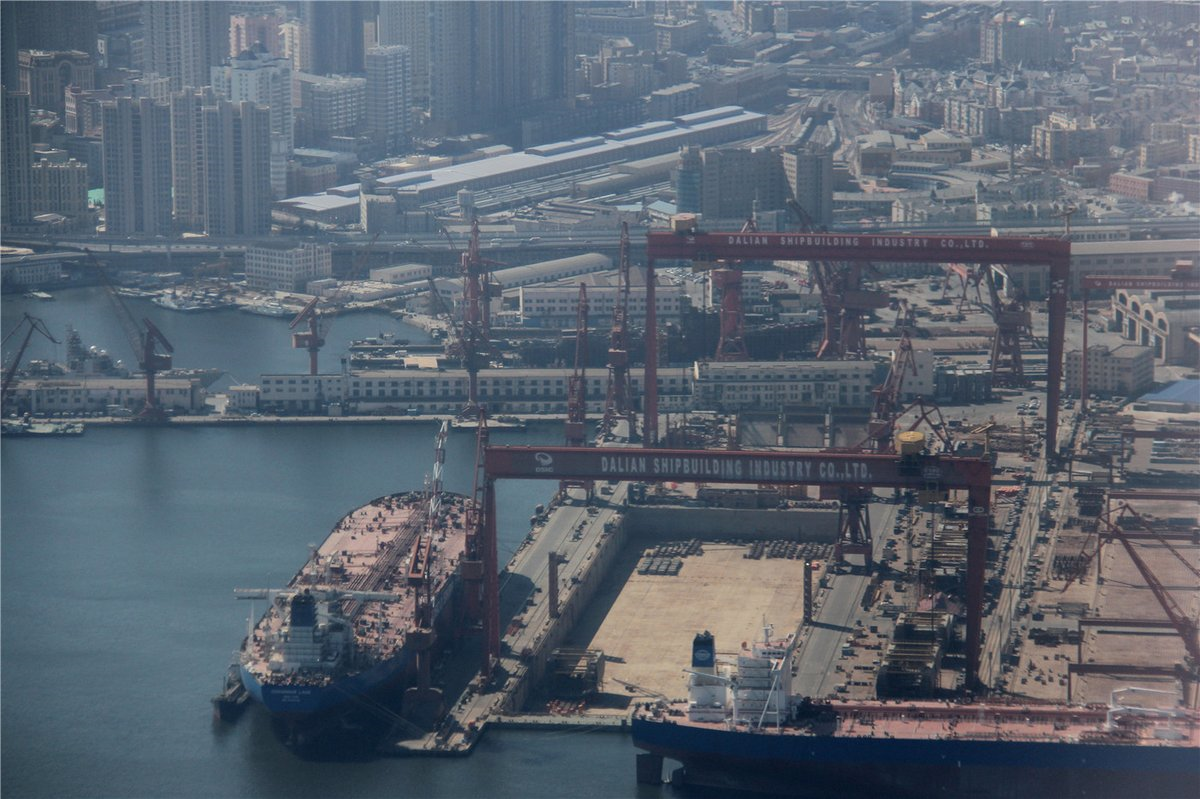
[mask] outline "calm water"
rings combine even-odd
[[[308,353],[304,350],[292,350],[288,317],[270,318],[233,310],[193,313],[182,313],[164,309],[143,298],[124,298],[135,319],[149,318],[175,346],[173,365],[182,368],[221,368],[238,380],[255,384],[263,373],[308,372]],[[68,324],[79,330],[84,345],[101,347],[128,366],[136,361],[102,287],[90,287],[55,292],[55,301],[30,300],[18,295],[7,295],[0,304],[0,320],[5,335],[18,323],[23,312],[42,319],[60,344],[55,345],[36,333],[23,360],[42,359],[63,362],[66,358],[65,343]],[[414,342],[427,342],[431,338],[423,331],[378,311],[335,316],[327,333],[327,344],[320,354],[321,371],[337,372],[350,341],[387,332]],[[19,335],[4,346],[4,363],[8,364],[19,343]],[[226,385],[228,379],[216,385],[214,390]]]
[[[460,797],[659,796],[659,791],[634,785],[634,750],[627,737],[611,734],[490,733],[467,760],[383,759],[365,763],[312,763],[298,760],[277,743],[264,716],[253,708],[234,728],[213,728],[209,703],[244,633],[249,606],[233,599],[233,588],[284,584],[342,514],[384,493],[419,488],[431,467],[434,425],[92,430],[75,440],[4,440],[0,448],[0,600],[3,616],[0,637],[0,792],[5,797]],[[291,350],[286,321],[232,311],[184,315],[133,299],[130,309],[153,320],[175,345],[178,367],[222,367],[240,380],[253,381],[264,372],[305,370],[307,353]],[[7,296],[0,307],[5,334],[26,310],[44,320],[60,342],[71,323],[85,340],[131,362],[121,330],[100,288],[61,291],[52,303]],[[526,532],[532,507],[552,494],[550,484],[509,482],[499,488],[501,559],[506,561]],[[321,358],[328,369],[350,340],[387,331],[422,342],[427,336],[382,314],[357,314],[336,318]],[[459,431],[448,442],[446,485],[452,491],[470,492],[475,439]],[[525,432],[496,431],[497,444],[561,440],[561,426],[550,425]],[[64,360],[65,349],[36,338],[27,357]]]
[[[381,494],[420,486],[431,461],[432,425],[377,426],[323,428],[92,429],[75,440],[5,440],[0,448],[2,545],[2,792],[5,797],[245,797],[372,796],[459,797],[658,796],[661,792],[634,784],[634,750],[627,737],[613,734],[491,733],[468,760],[383,759],[365,763],[300,762],[277,743],[263,714],[254,708],[233,729],[212,726],[210,701],[245,630],[248,606],[233,599],[232,588],[283,584],[343,513]],[[500,556],[506,561],[526,532],[530,509],[554,490],[547,482],[502,483],[500,490]],[[449,490],[470,492],[474,438],[457,432],[448,443],[446,484]],[[497,444],[557,440],[562,430],[554,425],[525,432],[497,431]]]

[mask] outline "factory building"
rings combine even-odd
[[[1193,260],[1200,251],[1200,239],[1174,239],[1169,240],[1097,241],[1076,241],[1072,243],[1069,296],[1074,299],[1081,298],[1081,280],[1086,275],[1155,276],[1167,276],[1179,260]],[[1019,287],[1030,300],[1045,300],[1049,271],[1042,265],[1004,265],[992,267],[998,287],[1011,297],[1012,287]]]
[[[692,369],[693,393],[693,409],[726,411],[788,408],[869,407],[873,401],[872,388],[881,381],[878,373],[882,366],[873,361],[820,361],[772,362],[697,362]]]

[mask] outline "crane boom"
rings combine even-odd
[[[55,344],[59,343],[49,332],[42,320],[25,313],[22,319],[4,338],[3,342],[7,342],[26,322],[30,326],[11,364],[4,374],[2,387],[0,387],[0,405],[7,397],[10,386],[14,378],[22,358],[29,344],[34,333],[38,332]]]
[[[170,368],[174,349],[163,333],[147,318],[143,318],[140,328],[128,307],[117,292],[107,271],[90,249],[84,247],[84,252],[99,275],[112,305],[146,380],[145,403],[140,415],[142,419],[150,421],[162,421],[167,417],[158,404],[155,383],[157,373]],[[160,345],[166,353],[157,352]]]

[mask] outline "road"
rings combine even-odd
[[[861,614],[860,604],[870,577],[859,574],[842,574],[835,576],[820,608],[814,612],[814,624],[807,629],[807,636],[797,649],[796,658],[797,669],[793,682],[793,695],[818,698],[831,694],[844,677],[833,668],[847,635],[856,629],[855,617]],[[883,554],[886,534],[893,526],[897,505],[889,503],[872,503],[871,518],[873,531],[874,557],[878,564]]]

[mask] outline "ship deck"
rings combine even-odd
[[[356,647],[375,661],[384,660],[402,648],[415,619],[419,596],[426,590],[412,587],[407,578],[411,556],[418,535],[426,539],[427,499],[421,494],[415,492],[384,496],[354,510],[343,517],[292,580],[288,588],[299,589],[308,586],[351,591],[388,592],[397,594],[397,601],[345,601],[341,612],[354,624]],[[467,545],[463,496],[442,494],[442,522],[432,532],[432,553],[426,574],[429,596],[436,597],[457,568]],[[279,633],[284,621],[277,607],[272,607],[257,624],[253,640],[247,643],[244,664],[254,671],[265,674],[269,656],[268,639]]]
[[[1118,733],[1105,732],[1108,706],[1073,706],[1017,704],[967,705],[949,702],[923,701],[893,702],[846,702],[833,702],[827,707],[836,714],[836,722],[827,722],[825,727],[784,726],[777,729],[765,724],[760,732],[767,734],[822,735],[851,738],[888,738],[900,740],[960,740],[1074,743],[1120,743],[1147,746],[1200,747],[1200,715],[1193,711],[1179,711],[1177,718],[1143,719],[1138,723],[1122,724]],[[728,723],[687,720],[685,703],[675,703],[660,710],[646,711],[644,715],[649,718],[666,716],[678,725],[713,730],[732,729]],[[1155,733],[1169,728],[1172,733],[1165,738]]]

